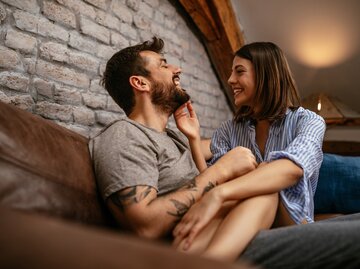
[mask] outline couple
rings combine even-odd
[[[234,119],[223,123],[214,134],[211,141],[211,157],[207,165],[204,157],[209,150],[207,145],[200,140],[200,126],[188,94],[180,85],[180,68],[168,63],[161,53],[164,45],[161,39],[155,37],[150,41],[120,50],[108,61],[103,79],[104,87],[128,116],[109,125],[93,138],[90,143],[98,185],[104,199],[120,226],[146,238],[172,237],[174,247],[182,251],[199,254],[216,259],[234,261],[244,250],[248,244],[260,230],[281,226],[313,222],[313,197],[322,160],[322,143],[325,127],[323,118],[301,107],[294,81],[282,51],[274,43],[260,42],[246,45],[237,51],[233,61],[232,72],[228,81],[234,93],[235,104],[238,109]],[[170,115],[174,115],[177,126],[185,137],[166,128]]]

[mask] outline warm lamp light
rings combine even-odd
[[[300,24],[295,26],[294,33],[297,33],[292,38],[290,52],[297,60],[305,65],[317,68],[329,67],[343,62],[352,56],[357,49],[356,44],[354,41],[354,34],[351,27],[348,27],[348,25],[340,20],[335,20],[330,16],[322,16],[321,14],[313,15],[315,17],[307,17],[307,20]]]

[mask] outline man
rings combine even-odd
[[[103,84],[116,103],[124,110],[127,116],[106,127],[102,132],[92,139],[90,144],[98,185],[101,193],[114,216],[121,226],[147,238],[160,238],[169,235],[175,225],[186,212],[202,195],[213,187],[243,174],[255,168],[256,164],[254,156],[247,148],[237,148],[231,151],[210,168],[206,168],[204,160],[198,157],[201,151],[198,119],[189,101],[190,97],[180,86],[180,68],[167,63],[161,52],[164,45],[162,40],[154,37],[152,41],[126,48],[118,52],[108,61],[104,75]],[[176,110],[175,117],[178,128],[187,136],[192,152],[189,149],[185,138],[166,128],[169,118]]]

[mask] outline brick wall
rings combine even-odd
[[[165,40],[165,56],[170,63],[181,66],[183,73],[181,77],[182,85],[191,94],[202,128],[202,136],[209,137],[222,121],[229,119],[232,115],[204,48],[179,12],[177,8],[167,0],[0,0],[0,100],[13,104],[21,108],[55,121],[59,124],[86,136],[93,134],[105,125],[124,114],[99,84],[107,60],[118,50],[151,38],[154,34]],[[175,127],[172,120],[169,125]]]

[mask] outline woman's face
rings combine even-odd
[[[234,101],[236,106],[239,107],[246,105],[247,106],[253,107],[253,102],[255,94],[255,74],[253,64],[249,60],[236,56],[233,61],[232,72],[228,80],[229,85],[230,85],[234,95]]]

